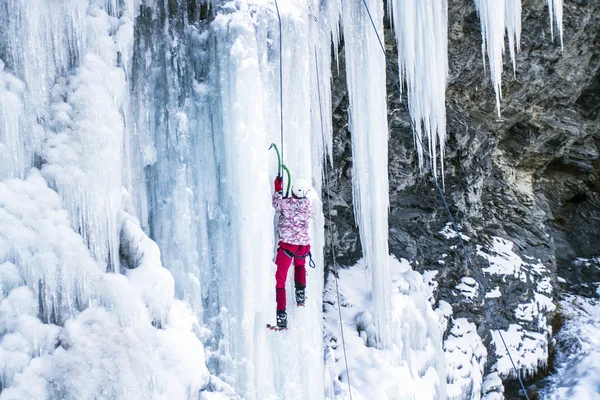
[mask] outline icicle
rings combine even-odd
[[[487,52],[492,83],[496,96],[496,102],[498,118],[500,118],[500,102],[502,97],[501,86],[501,78],[503,66],[504,41],[505,29],[508,32],[510,52],[513,63],[513,69],[516,66],[514,57],[519,49],[520,44],[521,22],[521,0],[475,0],[477,11],[480,18],[482,37],[482,56],[485,67],[485,57]]]
[[[516,77],[516,55],[520,50],[521,20],[521,0],[505,0],[505,13],[506,27],[509,44],[509,49],[513,67],[513,76]]]
[[[438,152],[443,176],[443,160],[446,135],[446,121],[445,94],[448,72],[447,37],[447,23],[448,17],[447,0],[391,0],[388,4],[394,27],[398,48],[398,55],[400,70],[400,79],[406,82],[408,93],[408,102],[415,135],[415,143],[419,159],[419,168],[423,168],[424,135],[427,140],[427,149],[435,173],[437,173],[437,159]]]
[[[0,40],[8,45],[4,61],[7,65],[7,69],[16,74],[27,86],[30,93],[30,102],[35,107],[33,111],[37,114],[42,111],[37,107],[47,104],[49,100],[51,89],[56,77],[62,75],[79,63],[86,47],[86,13],[88,5],[86,1],[68,0],[57,2],[42,0],[5,0],[6,6],[10,13],[0,13]]]
[[[321,160],[327,157],[331,165],[333,162],[332,150],[333,142],[332,111],[331,107],[332,81],[331,72],[332,64],[330,47],[322,44],[333,41],[334,52],[337,56],[337,49],[339,42],[339,24],[341,9],[341,1],[330,1],[322,4],[318,1],[313,1],[309,22],[310,32],[310,43],[311,59],[310,63],[311,83],[311,132],[321,138],[322,143],[313,149],[313,164],[320,169]],[[320,187],[316,187],[317,191],[321,194]]]
[[[23,178],[25,169],[30,162],[25,160],[25,141],[23,140],[24,120],[23,93],[25,90],[25,85],[18,79],[10,74],[4,72],[4,63],[0,59],[0,180],[10,177],[16,177]]]
[[[563,28],[562,24],[563,18],[563,0],[547,0],[548,7],[551,32],[551,37],[554,42],[554,22],[556,22],[556,26],[560,36],[561,50],[562,52],[563,48]]]
[[[346,67],[350,107],[349,111],[353,153],[353,195],[356,219],[359,229],[365,260],[372,274],[373,300],[376,312],[375,318],[378,331],[377,338],[379,346],[385,347],[389,346],[390,292],[388,257],[388,209],[389,205],[387,160],[388,150],[388,136],[386,90],[386,62],[364,4],[358,0],[343,3],[343,29],[345,40]],[[383,9],[381,1],[371,0],[367,3],[379,34],[383,36]]]

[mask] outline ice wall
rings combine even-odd
[[[385,60],[366,8],[361,0],[343,3],[343,30],[345,42],[346,71],[350,106],[349,111],[353,153],[353,197],[364,256],[369,272],[369,279],[373,288],[378,343],[382,348],[389,345],[390,294],[388,258],[388,210],[389,206],[387,165],[388,139]],[[380,36],[383,37],[383,4],[375,0],[367,1],[372,18]]]
[[[26,2],[0,1],[0,152],[6,156],[0,166],[0,399],[94,398],[186,398],[206,387],[209,381],[197,317],[184,302],[173,299],[174,282],[170,272],[163,268],[157,246],[142,230],[127,190],[133,187],[130,170],[129,91],[133,37],[133,2]]]
[[[435,174],[437,170],[437,158],[440,157],[441,174],[443,178],[443,161],[446,132],[445,94],[448,71],[447,37],[448,13],[447,0],[394,0],[388,2],[388,12],[391,17],[398,45],[399,79],[405,82],[411,119],[415,137],[415,145],[418,155],[420,168],[423,169],[424,159],[423,151],[428,151]]]
[[[210,18],[190,23],[188,9],[174,10],[143,8],[140,15],[146,26],[156,24],[153,29],[141,30],[133,60],[135,116],[134,130],[140,134],[132,152],[147,165],[144,173],[151,178],[148,188],[148,226],[162,251],[163,258],[174,276],[177,296],[187,299],[210,332],[207,337],[208,366],[222,387],[247,399],[268,397],[280,392],[289,397],[323,398],[323,381],[321,319],[323,217],[318,195],[314,205],[316,212],[312,234],[313,255],[318,267],[308,271],[307,307],[296,311],[291,276],[288,288],[288,314],[290,329],[278,335],[266,331],[265,325],[275,320],[274,263],[275,236],[270,196],[277,171],[275,153],[267,151],[272,141],[284,148],[284,160],[294,177],[312,180],[316,194],[320,193],[323,157],[331,148],[330,47],[319,45],[336,37],[339,3],[280,4],[283,53],[279,53],[279,24],[273,3],[233,1],[215,4]],[[280,111],[284,113],[284,144],[280,143]],[[283,87],[278,84],[281,58]],[[283,110],[280,109],[280,88],[283,92]],[[166,18],[172,12],[182,18]],[[143,198],[133,202],[142,205]]]

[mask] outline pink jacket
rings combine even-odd
[[[289,197],[284,199],[281,192],[274,192],[272,199],[272,204],[275,209],[280,212],[278,230],[279,240],[289,244],[298,245],[310,245],[309,223],[313,216],[313,211],[311,203],[308,198],[299,198]]]

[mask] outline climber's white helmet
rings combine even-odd
[[[292,193],[295,197],[302,198],[306,197],[308,193],[311,189],[311,185],[310,184],[307,180],[303,179],[296,179],[293,184],[292,189]]]

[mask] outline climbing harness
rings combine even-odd
[[[442,199],[446,211],[449,216],[452,226],[458,236],[460,245],[466,257],[468,266],[478,284],[483,299],[506,351],[525,397],[529,400],[529,398],[520,374],[512,357],[500,329],[498,321],[489,303],[486,298],[485,288],[478,274],[472,264],[471,259],[450,209],[444,194],[443,190],[440,185],[434,170],[433,165],[434,160],[432,160],[428,153],[424,152],[434,180],[435,185]],[[392,68],[381,39],[367,4],[366,0],[362,0],[378,40],[389,70],[392,75],[396,87],[402,99],[401,90],[397,77]],[[409,110],[404,102],[402,103],[408,114]],[[419,137],[415,136],[421,146],[423,145]],[[415,123],[411,119],[411,124]]]
[[[329,232],[331,240],[330,244],[330,248],[332,255],[334,270],[333,272],[335,283],[337,298],[337,305],[339,317],[341,334],[345,365],[346,375],[348,382],[349,399],[352,400],[352,390],[348,365],[347,354],[341,310],[341,303],[338,278],[339,267],[336,260],[335,247],[333,240],[333,233],[331,217],[331,202],[329,180],[327,161],[325,158],[325,182],[327,191],[328,207],[328,222]],[[323,124],[321,97],[319,78],[319,72],[317,58],[317,52],[315,47],[315,58],[316,74],[319,104],[319,111],[322,139],[325,140],[325,136]],[[311,264],[313,263],[311,256]]]
[[[306,254],[302,255],[298,255],[295,253],[291,251],[286,249],[282,249],[285,254],[291,259],[296,258],[303,259],[307,257],[309,258],[309,266],[314,269],[315,267],[316,269],[316,265],[312,257],[312,252],[310,251]]]

